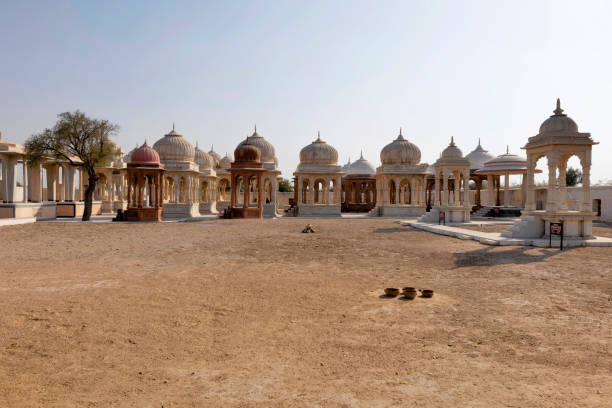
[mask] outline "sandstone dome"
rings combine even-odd
[[[410,142],[403,137],[401,129],[397,138],[383,148],[380,154],[381,164],[408,164],[415,165],[419,163],[421,158],[421,153],[419,148],[414,144]]]
[[[235,163],[261,163],[261,154],[259,150],[255,145],[251,144],[248,136],[245,141],[241,142],[234,151]]]
[[[463,154],[461,150],[458,148],[454,142],[454,138],[452,137],[451,136],[451,141],[449,145],[443,151],[440,158],[447,159],[463,158]]]
[[[561,109],[560,104],[560,99],[557,99],[557,104],[556,108],[553,112],[554,114],[552,115],[542,123],[539,130],[539,134],[560,133],[578,133],[578,127],[575,121],[563,113],[563,109]]]
[[[194,160],[195,151],[193,145],[187,141],[184,137],[176,132],[173,124],[173,130],[167,134],[153,145],[153,147],[159,154],[161,161],[176,161],[189,162]]]
[[[225,169],[229,169],[231,166],[232,159],[227,154],[219,161],[218,166],[220,168]]]
[[[136,165],[145,166],[160,165],[160,157],[156,150],[147,145],[147,141],[140,147],[134,150],[130,158],[129,165]]]
[[[486,150],[483,149],[481,145],[479,139],[478,146],[474,150],[465,156],[470,162],[470,169],[475,170],[479,169],[483,167],[485,163],[495,158],[495,156],[491,154]]]
[[[346,173],[349,175],[375,175],[376,171],[375,167],[367,160],[364,158],[362,152],[359,159],[348,166]]]
[[[214,150],[214,146],[211,145],[211,149],[208,153],[209,156],[211,156],[214,162],[214,166],[217,167],[219,166],[219,161],[221,160],[221,156],[216,152]]]
[[[215,166],[215,162],[213,158],[207,153],[199,148],[196,142],[194,157],[195,162],[199,165],[200,169],[213,169]]]
[[[257,133],[257,129],[255,125],[254,133],[248,138],[249,143],[257,147],[261,154],[261,161],[268,163],[272,162],[276,163],[275,150],[273,145],[269,142],[262,136]],[[245,143],[246,141],[241,142]]]
[[[320,137],[320,133],[318,133],[318,138],[313,142],[300,150],[300,164],[310,164],[333,165],[337,165],[338,153],[336,149],[324,141]]]

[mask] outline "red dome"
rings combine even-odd
[[[235,163],[261,163],[261,154],[258,148],[249,142],[248,137],[247,140],[239,145],[234,151]]]
[[[129,164],[134,165],[143,165],[145,166],[160,165],[160,159],[159,155],[156,150],[151,147],[145,142],[141,147],[134,151],[131,157]]]

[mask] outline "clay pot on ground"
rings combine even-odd
[[[404,297],[409,299],[413,299],[415,298],[417,294],[417,290],[413,287],[404,287],[402,293]]]
[[[398,296],[400,292],[398,288],[386,288],[384,291],[385,295],[390,296]]]
[[[429,298],[433,297],[434,293],[434,291],[429,289],[421,289],[420,292],[421,292],[421,296],[425,298]]]

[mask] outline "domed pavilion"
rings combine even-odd
[[[443,150],[439,159],[434,163],[435,177],[435,203],[431,211],[421,220],[429,222],[439,222],[440,214],[443,213],[445,222],[468,222],[470,218],[471,207],[470,200],[469,182],[470,176],[470,161],[464,157],[462,152],[456,145],[452,137],[449,145]]]
[[[278,178],[281,172],[277,169],[278,165],[278,160],[275,154],[275,149],[273,145],[257,132],[257,128],[255,125],[253,134],[248,137],[248,142],[256,147],[260,151],[261,157],[261,162],[265,171],[262,176],[263,178],[264,198],[263,209],[265,217],[275,217],[277,214],[277,204],[276,193],[278,190]],[[246,140],[241,143],[246,143]]]
[[[338,163],[338,151],[320,138],[320,131],[315,141],[300,150],[300,162],[294,174],[295,198],[298,216],[341,216],[341,179],[343,174]]]
[[[475,209],[482,207],[481,192],[483,185],[483,181],[487,180],[486,184],[488,195],[492,197],[492,192],[495,187],[495,181],[499,181],[499,177],[492,177],[491,179],[487,179],[486,175],[478,174],[478,170],[482,169],[488,161],[495,159],[494,155],[490,153],[481,146],[480,138],[479,138],[477,147],[464,157],[470,162],[470,179],[474,181],[476,190],[474,206]],[[495,205],[495,201],[489,201],[487,205]]]
[[[94,201],[100,201],[101,209],[99,210],[103,213],[115,213],[118,209],[125,210],[127,203],[125,194],[126,174],[126,163],[120,146],[111,139],[106,137],[103,142],[111,152],[111,153],[103,164],[95,168],[98,180],[94,194]]]
[[[356,161],[346,165],[346,170],[343,170],[345,174],[342,178],[342,212],[368,212],[374,208],[376,204],[376,169],[369,161],[364,158],[362,152],[360,158]]]
[[[165,166],[164,189],[164,218],[186,218],[200,216],[198,187],[200,175],[199,167],[195,160],[195,150],[192,144],[176,131],[173,124],[173,129],[167,134],[156,142],[153,147],[159,154],[161,163]]]
[[[200,149],[197,143],[194,152],[194,159],[199,169],[198,191],[199,209],[200,214],[210,214],[217,213],[216,203],[217,199],[216,195],[217,185],[217,181],[214,158],[203,150]]]
[[[377,194],[375,211],[371,215],[388,216],[419,216],[426,212],[426,182],[428,163],[420,163],[421,157],[421,151],[417,146],[403,137],[401,127],[399,135],[390,143],[385,146],[380,153],[381,165],[376,171],[376,184]]]
[[[130,156],[130,160],[127,164],[127,209],[125,213],[125,221],[161,221],[163,213],[163,195],[164,167],[161,163],[159,154],[145,142],[141,147],[133,151]]]
[[[538,134],[529,138],[527,144],[523,147],[527,154],[527,168],[526,177],[527,181],[525,209],[522,213],[521,220],[501,234],[506,237],[537,238],[550,236],[550,223],[562,223],[564,237],[579,239],[591,238],[592,234],[592,221],[597,214],[592,211],[590,175],[592,146],[599,143],[592,140],[590,133],[579,132],[577,123],[564,113],[558,98],[556,108],[551,116],[541,124]],[[582,169],[582,196],[577,209],[571,211],[568,207],[566,185],[566,171],[568,159],[573,156],[577,156],[580,161]],[[536,210],[534,177],[536,172],[536,165],[539,159],[546,157],[548,169],[548,178],[546,208],[542,210]]]
[[[230,171],[232,159],[226,152],[225,156],[220,159],[216,170],[217,180],[217,191],[216,195],[217,199],[217,210],[222,211],[230,206],[231,184],[231,176]]]
[[[250,143],[249,136],[247,139],[238,145],[234,152],[235,159],[230,168],[231,178],[231,198],[230,209],[232,218],[263,218],[263,213],[264,190],[261,187],[265,170],[261,158],[261,154],[259,150],[255,145]]]
[[[498,206],[500,205],[500,178],[504,175],[504,184],[503,207],[511,207],[511,200],[509,186],[509,175],[521,175],[523,178],[520,201],[519,206],[523,208],[524,191],[525,185],[524,181],[527,170],[527,162],[525,158],[514,154],[509,153],[509,146],[506,153],[486,162],[483,167],[475,172],[475,174],[487,178],[487,185],[496,186],[492,188],[488,189],[488,202],[493,203]],[[540,172],[538,169],[536,172]]]

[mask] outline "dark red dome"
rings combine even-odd
[[[248,137],[247,140],[239,145],[234,151],[235,163],[261,163],[261,153],[259,149],[255,146],[249,142]]]
[[[131,158],[129,164],[134,165],[142,165],[146,166],[159,165],[160,163],[160,159],[159,155],[156,150],[150,147],[146,142],[143,145],[132,153]]]

